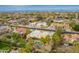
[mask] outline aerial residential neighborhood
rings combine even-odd
[[[79,13],[77,12],[3,12],[5,13],[0,13],[0,52],[7,53],[7,52],[10,53],[68,53],[68,52],[70,53],[75,52],[73,53],[79,52]]]

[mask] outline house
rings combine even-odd
[[[32,37],[39,38],[45,37],[49,35],[50,36],[54,34],[54,32],[42,31],[40,30],[36,30],[27,35],[27,39],[28,38]]]
[[[7,22],[10,24],[17,24],[17,20],[11,20]]]
[[[24,18],[19,18],[21,19],[17,19],[9,20],[8,23],[11,24],[19,24],[26,25],[28,22],[28,20]]]
[[[34,22],[27,25],[31,27],[42,28],[47,27],[47,23],[45,22]]]
[[[73,43],[75,41],[79,41],[79,34],[63,34],[63,39],[64,41]]]
[[[55,19],[52,21],[57,22],[64,22],[64,20],[60,19]]]
[[[45,22],[41,22],[37,23],[37,26],[36,27],[42,28],[47,27],[47,23]]]
[[[13,33],[14,32],[18,33],[22,35],[26,33],[26,29],[24,28],[18,28],[14,29]]]
[[[66,31],[70,31],[71,29],[71,28],[68,23],[57,23],[56,22],[52,23],[49,27],[49,28],[58,29],[59,28]]]
[[[28,22],[28,20],[24,18],[19,18],[21,19],[17,19],[17,23],[19,24],[26,25]]]
[[[35,27],[37,24],[37,22],[34,22],[27,25],[30,27]]]
[[[7,26],[2,26],[1,24],[0,29],[0,34],[5,33],[7,33],[11,31],[11,28]]]

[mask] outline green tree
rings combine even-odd
[[[72,30],[79,31],[79,24],[73,24],[75,25],[71,28],[74,29]]]
[[[52,39],[54,43],[54,45],[55,47],[59,46],[62,42],[62,37],[61,36],[62,30],[58,29],[57,29],[55,33],[53,34]]]
[[[20,46],[20,47],[24,47],[26,43],[26,41],[20,36],[21,35],[17,33],[13,33],[11,37],[13,39],[14,43]]]
[[[43,15],[42,17],[39,13],[37,16],[37,20],[43,20]]]

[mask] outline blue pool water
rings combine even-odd
[[[0,12],[49,12],[47,11],[52,12],[79,12],[79,5],[0,5]]]

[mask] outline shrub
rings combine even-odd
[[[45,43],[43,44],[49,43],[51,39],[50,36],[46,36],[45,38],[41,38],[41,42]]]
[[[0,52],[8,52],[12,49],[11,48],[10,44],[2,42],[0,42]]]

